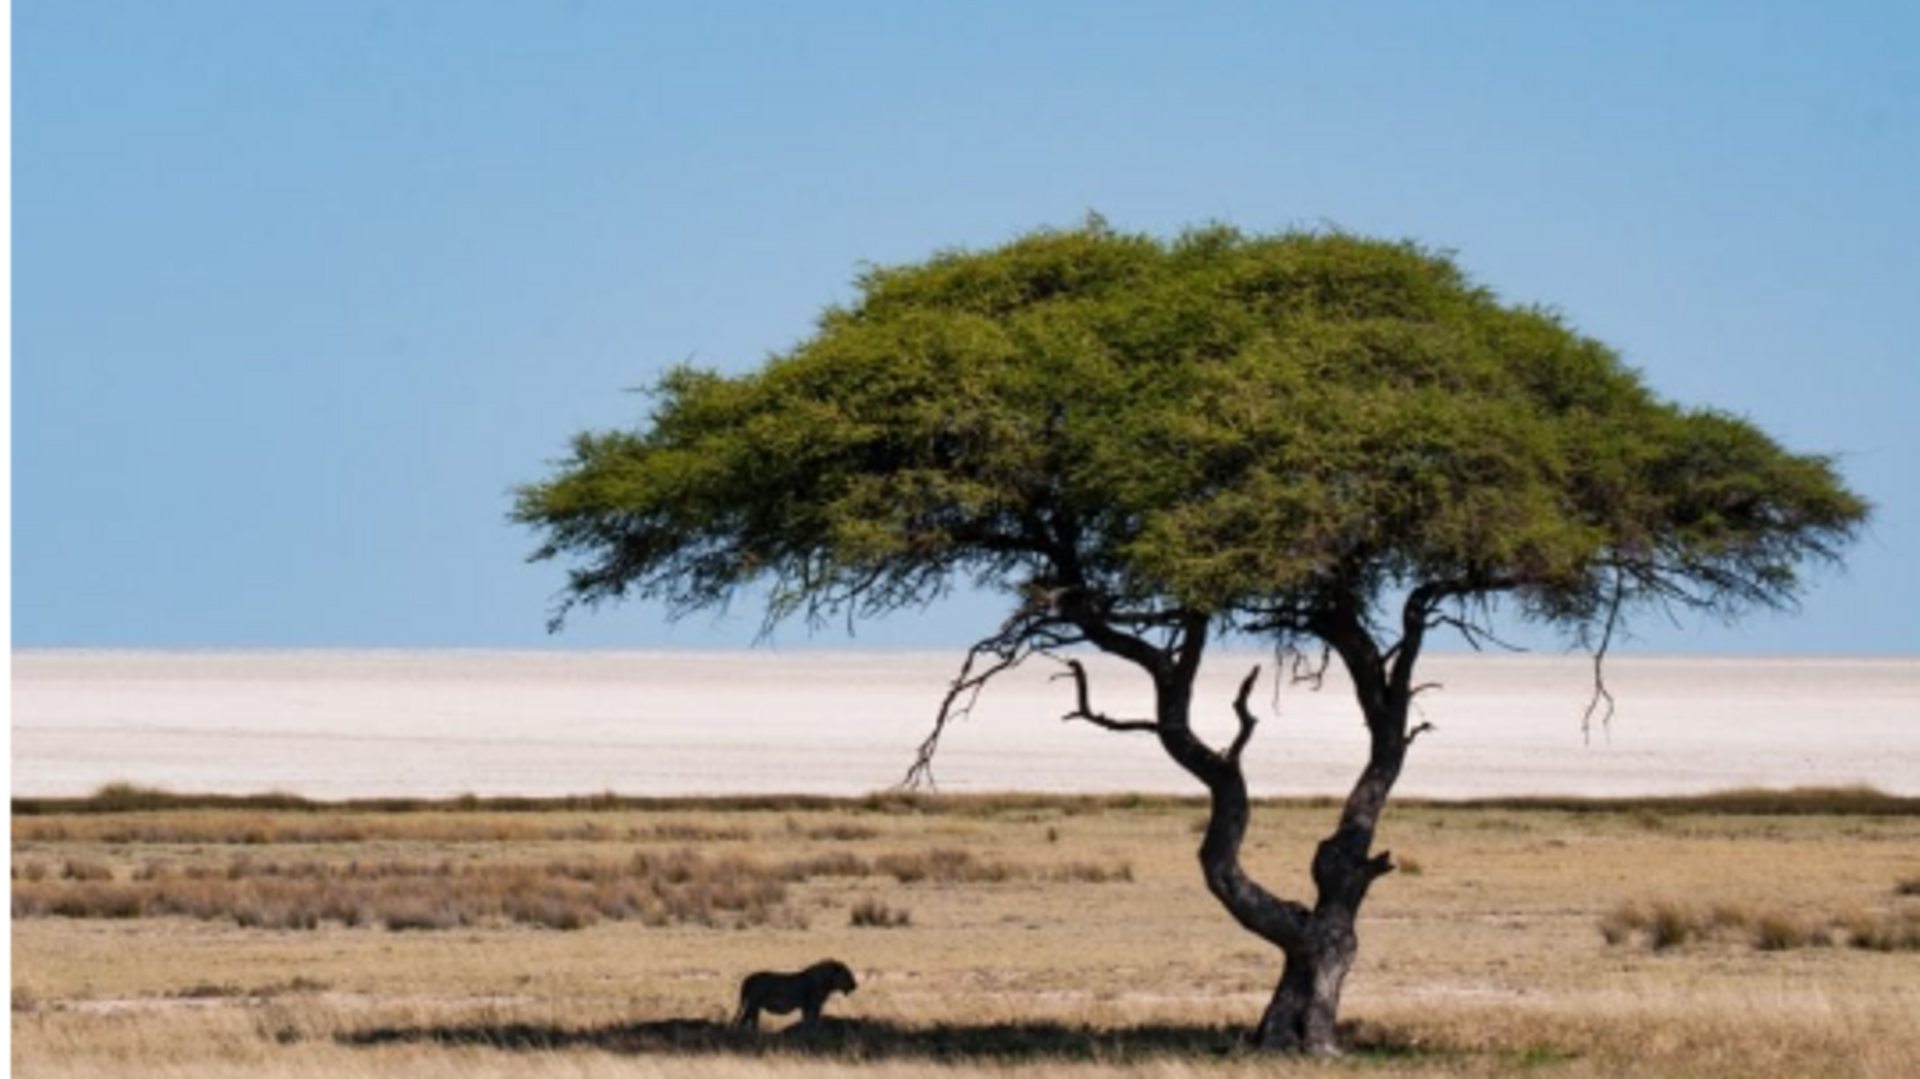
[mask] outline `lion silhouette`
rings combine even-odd
[[[852,971],[845,964],[835,960],[824,960],[795,973],[759,972],[747,976],[741,984],[738,1010],[732,1023],[738,1029],[758,1029],[759,1014],[764,1011],[783,1016],[798,1010],[803,1014],[800,1026],[810,1028],[817,1025],[826,1002],[833,992],[851,994],[858,986]]]

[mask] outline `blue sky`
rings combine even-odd
[[[15,647],[697,647],[745,644],[755,614],[669,625],[637,604],[578,617],[557,641],[543,632],[560,567],[522,563],[534,537],[505,522],[511,485],[539,477],[575,429],[635,423],[644,403],[625,391],[681,359],[739,371],[801,338],[863,262],[895,263],[1102,213],[1118,227],[1165,233],[1213,219],[1256,230],[1324,224],[1443,246],[1508,299],[1551,303],[1624,354],[1666,396],[1746,414],[1796,450],[1831,452],[1879,512],[1844,574],[1822,574],[1798,615],[1677,629],[1643,626],[1642,650],[1920,654],[1920,373],[1912,329],[1920,301],[1920,4],[1647,3],[635,2],[17,0],[13,14],[12,630]],[[859,645],[952,645],[990,626],[995,606],[974,598],[863,629]]]

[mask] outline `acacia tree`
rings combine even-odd
[[[1355,918],[1371,886],[1395,867],[1372,841],[1420,725],[1408,725],[1419,655],[1436,629],[1479,635],[1500,605],[1602,651],[1617,626],[1649,605],[1726,615],[1795,603],[1804,563],[1834,560],[1868,513],[1825,457],[1789,454],[1745,420],[1659,401],[1613,353],[1546,310],[1503,304],[1440,252],[1323,232],[1256,236],[1211,226],[1168,240],[1117,233],[1096,219],[1076,230],[1036,232],[994,250],[942,252],[921,264],[866,270],[849,305],[827,309],[811,337],[752,373],[730,377],[682,366],[661,379],[643,429],[580,434],[551,478],[519,489],[514,516],[544,534],[534,558],[571,561],[556,626],[571,606],[637,595],[679,614],[724,605],[750,583],[769,587],[767,618],[862,618],[926,604],[964,583],[1005,593],[1012,615],[970,650],[915,767],[926,769],[941,730],[994,675],[1036,654],[1091,647],[1133,664],[1152,682],[1153,714],[1118,718],[1095,708],[1084,668],[1067,654],[1076,717],[1102,729],[1147,733],[1211,795],[1199,860],[1206,887],[1238,923],[1285,954],[1280,979],[1253,1038],[1264,1047],[1333,1053],[1341,988],[1356,955]],[[1269,642],[1281,654],[1335,656],[1347,669],[1369,736],[1369,758],[1312,863],[1313,897],[1282,898],[1249,876],[1239,859],[1250,811],[1242,758],[1257,722],[1247,704],[1259,667],[1239,685],[1232,742],[1209,746],[1192,729],[1193,691],[1208,643],[1226,636]]]

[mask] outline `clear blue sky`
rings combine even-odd
[[[1163,232],[1214,219],[1257,230],[1324,223],[1446,247],[1508,299],[1548,302],[1621,351],[1665,395],[1747,414],[1796,450],[1833,452],[1879,514],[1844,575],[1823,575],[1798,616],[1675,630],[1649,625],[1641,647],[1692,651],[1920,653],[1920,124],[1920,3],[1649,3],[633,2],[16,0],[14,11],[13,633],[15,646],[707,646],[745,643],[754,615],[665,627],[657,610],[635,605],[583,615],[554,643],[542,626],[561,568],[522,563],[534,537],[505,522],[511,485],[539,477],[575,429],[634,423],[643,403],[624,391],[683,358],[737,371],[798,340],[864,261],[899,262],[1101,212],[1120,228]],[[864,630],[858,644],[940,645],[970,639],[995,617],[977,598]]]

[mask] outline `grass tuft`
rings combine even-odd
[[[71,881],[94,882],[112,881],[113,874],[110,868],[100,863],[70,859],[63,864],[60,874],[61,879]]]
[[[1678,902],[1658,901],[1652,904],[1648,926],[1649,942],[1654,951],[1662,951],[1682,946],[1698,938],[1705,927],[1705,921],[1695,910]]]
[[[850,910],[850,926],[864,928],[899,928],[908,926],[911,922],[911,912],[905,909],[892,907],[872,897],[866,897],[855,904]]]
[[[1699,908],[1671,900],[1649,902],[1627,901],[1603,915],[1597,926],[1608,946],[1627,945],[1642,937],[1653,951],[1663,951],[1698,942],[1732,939],[1743,941],[1759,952],[1780,952],[1812,947],[1830,947],[1843,940],[1856,949],[1887,952],[1920,950],[1920,910],[1891,910],[1874,913],[1856,909],[1822,921],[1777,909],[1755,909],[1744,904],[1716,903],[1702,912]]]
[[[1831,943],[1831,934],[1823,927],[1814,926],[1802,919],[1779,912],[1768,912],[1755,918],[1751,924],[1751,943],[1756,950],[1770,952],[1791,950],[1811,946],[1825,946]]]
[[[925,881],[937,883],[994,883],[1006,881],[1016,874],[1008,862],[978,858],[969,850],[958,848],[934,848],[924,852],[885,854],[876,859],[875,867],[879,872],[890,875],[904,885]]]
[[[1857,949],[1880,952],[1920,951],[1920,911],[1887,911],[1878,915],[1870,915],[1863,912],[1852,912],[1842,919],[1840,925],[1850,946]]]
[[[879,829],[870,825],[846,821],[834,821],[824,824],[807,826],[791,815],[784,819],[784,830],[787,835],[815,842],[846,842],[870,840],[881,834]]]
[[[637,832],[632,838],[683,843],[744,842],[752,839],[752,831],[742,826],[716,826],[684,822],[662,822]]]

